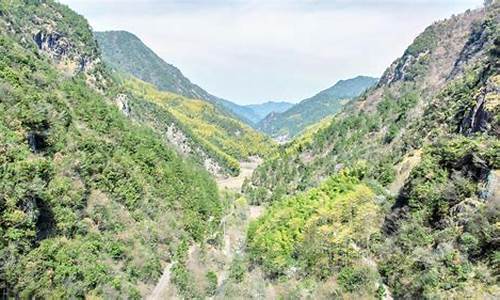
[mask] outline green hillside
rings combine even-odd
[[[1,1],[0,6],[0,196],[0,289],[5,297],[62,299],[67,298],[139,298],[145,295],[162,273],[162,264],[173,259],[180,241],[203,241],[216,230],[221,216],[221,208],[216,185],[206,172],[193,164],[184,161],[153,132],[130,121],[114,106],[110,93],[117,88],[101,62],[87,21],[64,6],[51,1]]]
[[[308,126],[313,124],[330,115],[332,115],[341,110],[344,105],[351,99],[358,96],[376,83],[378,79],[365,76],[359,76],[352,79],[344,80],[339,81],[333,86],[321,92],[310,98],[303,100],[287,110],[281,113],[272,113],[258,123],[257,128],[262,131],[272,136],[281,140],[287,140],[295,136]]]
[[[254,172],[245,189],[250,201],[254,203],[271,203],[267,213],[251,226],[248,234],[250,266],[262,269],[267,279],[284,298],[291,297],[334,298],[338,296],[360,298],[392,297],[405,299],[496,298],[500,296],[498,281],[499,195],[500,138],[499,18],[500,6],[494,4],[486,8],[468,12],[434,24],[419,35],[405,53],[386,70],[377,87],[350,103],[326,125],[284,146]],[[369,187],[376,196],[371,208],[363,209],[355,195],[338,193],[346,188],[344,181],[337,182],[346,172]],[[348,197],[351,210],[343,211],[343,197]],[[236,286],[243,290],[252,289],[246,280]],[[359,198],[369,202],[372,197],[366,189],[365,195]],[[356,240],[358,225],[364,238]],[[359,209],[370,217],[358,217]],[[251,293],[263,291],[255,288]],[[347,191],[357,190],[348,186]]]
[[[500,291],[500,3],[487,0],[484,8],[469,11],[432,24],[389,66],[379,80],[361,77],[341,82],[311,98],[264,119],[279,125],[265,128],[274,137],[295,137],[289,143],[278,145],[233,117],[222,105],[247,109],[254,117],[267,111],[284,109],[286,102],[243,107],[208,95],[163,61],[131,34],[124,32],[97,33],[97,42],[86,19],[53,0],[0,0],[0,295],[8,299],[499,299]]]
[[[190,99],[173,93],[159,91],[152,85],[134,78],[126,78],[123,83],[124,89],[132,94],[132,100],[128,102],[131,118],[148,125],[167,138],[181,153],[190,154],[215,175],[221,175],[226,174],[235,175],[239,174],[239,161],[248,160],[250,156],[264,156],[271,152],[274,143],[248,126],[227,115],[216,106],[203,100]]]

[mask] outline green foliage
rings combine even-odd
[[[277,200],[281,195],[292,194],[316,185],[318,176],[322,177],[338,172],[338,168],[347,167],[353,168],[357,164],[361,162],[366,163],[364,177],[375,179],[385,185],[391,183],[395,178],[394,164],[400,159],[403,154],[401,150],[387,151],[380,145],[388,144],[400,146],[400,130],[407,125],[412,110],[416,105],[419,99],[413,83],[408,83],[401,88],[402,94],[397,97],[386,91],[382,100],[378,103],[376,112],[370,114],[362,112],[345,116],[335,116],[327,125],[323,125],[313,134],[309,133],[279,148],[274,155],[257,168],[250,181],[245,184],[244,189],[252,203],[259,203]],[[391,124],[386,127],[382,124]]]
[[[194,285],[194,280],[191,274],[186,265],[189,251],[188,246],[186,239],[183,239],[179,245],[175,253],[174,260],[174,264],[171,269],[172,276],[171,280],[176,286],[181,294],[188,299],[192,299],[199,298],[197,291]]]
[[[422,295],[429,298],[471,294],[477,296],[482,295],[495,285],[494,265],[488,258],[495,252],[490,243],[493,237],[498,234],[497,221],[500,215],[498,209],[494,209],[491,202],[481,201],[481,182],[492,167],[498,164],[499,158],[492,153],[498,153],[499,145],[498,140],[484,137],[469,138],[457,136],[432,145],[427,148],[419,165],[413,169],[404,191],[404,202],[409,208],[409,214],[398,221],[398,229],[394,236],[387,241],[379,254],[383,257],[381,265],[381,274],[386,277],[394,295],[400,297],[415,297]]]
[[[239,174],[239,160],[244,160],[253,155],[265,156],[270,152],[273,146],[273,142],[235,119],[226,115],[218,108],[209,102],[186,98],[171,93],[159,91],[151,85],[136,79],[127,79],[124,85],[134,93],[134,100],[132,104],[132,116],[141,122],[149,125],[164,135],[171,130],[168,126],[175,125],[187,138],[187,142],[192,149],[201,148],[203,152],[222,166],[227,173],[234,175]],[[201,154],[195,154],[195,159],[204,160]]]
[[[217,230],[222,211],[215,183],[206,172],[190,162],[185,162],[152,131],[135,124],[123,116],[104,95],[88,86],[86,82],[88,73],[68,78],[51,65],[48,58],[31,44],[27,46],[24,34],[8,30],[2,21],[0,40],[0,283],[0,290],[25,298],[82,298],[91,295],[107,298],[140,298],[139,284],[153,284],[161,273],[160,261],[168,258],[178,242],[178,236],[185,235],[188,239],[201,241]],[[2,18],[25,30],[36,30],[33,13],[47,21],[53,21],[58,30],[76,45],[85,44],[83,48],[75,47],[75,51],[98,52],[94,45],[86,40],[92,36],[84,19],[71,12],[67,8],[49,1],[24,5],[19,1],[2,2]],[[117,84],[108,76],[107,81],[109,85]]]
[[[231,264],[229,271],[229,278],[230,278],[236,282],[241,282],[244,278],[247,271],[243,257],[237,256],[238,257],[234,258]]]
[[[344,267],[339,273],[338,277],[339,285],[344,289],[349,292],[354,292],[367,287],[371,282],[370,277],[371,269],[364,267]]]
[[[497,249],[499,209],[494,197],[492,183],[497,180],[499,164],[498,123],[499,101],[498,54],[498,5],[483,11],[470,12],[433,25],[421,35],[407,51],[387,72],[386,83],[347,105],[342,113],[332,118],[330,124],[280,147],[277,152],[260,166],[244,187],[250,201],[256,203],[273,201],[268,212],[249,229],[249,247],[252,257],[271,276],[289,276],[281,280],[290,282],[297,278],[315,278],[315,282],[326,282],[332,277],[336,280],[329,297],[346,296],[350,291],[363,290],[374,282],[363,262],[371,261],[377,268],[393,297],[406,299],[499,298],[498,271],[499,262]],[[329,219],[319,218],[307,203],[322,202],[321,186],[292,197],[296,192],[316,186],[327,177],[364,162],[364,168],[355,176],[373,184],[382,193],[381,185],[391,188],[399,184],[403,185],[394,203],[379,201],[375,206],[388,208],[382,231],[375,229],[364,245],[369,245],[367,252],[360,239],[355,243],[361,250],[349,249],[350,243],[338,245],[327,238],[341,228]],[[465,42],[464,49],[451,60],[436,49]],[[436,81],[437,67],[447,63],[455,66],[441,73],[444,83]],[[477,63],[459,65],[469,53],[473,53]],[[378,282],[379,289],[371,295],[382,297],[386,288]],[[410,156],[416,148],[424,153],[415,157]],[[312,226],[305,219],[317,219],[318,225]],[[326,224],[324,231],[320,230],[322,224]],[[409,156],[417,166],[410,163]]]
[[[432,50],[437,44],[435,29],[433,26],[430,26],[414,40],[412,44],[408,47],[405,53],[406,54],[414,56],[417,56],[423,52]]]
[[[77,50],[69,48],[70,54],[75,54],[78,50],[84,56],[94,56],[97,52],[97,44],[93,37],[91,29],[86,19],[74,12],[67,6],[51,0],[42,1],[11,0],[7,1],[2,1],[2,6],[0,6],[0,10],[2,17],[12,23],[14,27],[31,38],[33,33],[28,29],[34,29],[32,16],[35,16],[41,20],[58,20],[55,22],[51,23],[53,31],[64,34],[70,41],[76,45]],[[27,45],[26,40],[19,41],[26,47],[34,47],[34,44]],[[41,29],[41,26],[35,29]]]
[[[218,281],[216,273],[212,271],[208,271],[210,272],[207,272],[206,277],[208,284],[207,288],[206,293],[208,296],[213,296],[215,295],[218,284]]]
[[[379,209],[374,201],[374,196],[370,189],[360,183],[356,178],[346,175],[339,175],[329,178],[319,189],[312,189],[305,193],[275,202],[261,218],[251,224],[248,231],[248,245],[252,258],[262,264],[268,274],[272,276],[281,275],[294,268],[299,268],[306,274],[313,275],[320,279],[328,278],[347,266],[352,266],[362,252],[361,248],[367,246],[367,241],[376,230],[381,217]]]
[[[124,31],[108,31],[104,32],[94,32],[95,36],[102,50],[104,61],[117,70],[124,72],[153,85],[159,90],[171,92],[192,99],[198,99],[217,107],[219,113],[228,118],[236,118],[236,116],[243,122],[252,125],[255,118],[258,118],[252,108],[234,103],[214,96],[210,94],[184,76],[181,71],[174,66],[167,63],[145,45],[143,44],[141,40],[131,33]]]

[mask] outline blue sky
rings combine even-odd
[[[126,30],[135,34],[166,61],[176,66],[192,81],[213,94],[241,104],[256,103],[272,100],[283,100],[295,102],[308,97],[332,85],[339,80],[361,75],[380,76],[387,66],[402,53],[415,37],[434,21],[481,6],[482,0],[325,0],[283,1],[263,0],[234,1],[224,0],[168,0],[164,1],[154,0],[135,1],[131,0],[60,0],[86,17],[95,30]]]

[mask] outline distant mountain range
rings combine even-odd
[[[296,135],[308,126],[313,124],[328,116],[337,112],[351,99],[356,97],[377,83],[378,79],[366,76],[358,76],[351,79],[341,80],[331,87],[322,91],[310,98],[303,100],[287,110],[281,113],[274,112],[270,114],[258,123],[257,128],[262,131],[278,139],[287,139]]]
[[[220,98],[209,93],[185,77],[179,69],[163,60],[140,40],[136,35],[126,31],[106,31],[94,33],[102,52],[103,59],[110,65],[118,70],[128,73],[144,81],[155,85],[158,89],[175,93],[189,98],[205,100],[217,105],[236,116],[241,120],[250,125],[254,125],[272,111],[281,112],[292,104],[270,102],[262,104],[252,105],[240,105],[228,100]]]
[[[244,107],[252,110],[252,114],[245,115],[247,118],[256,124],[267,116],[271,113],[280,113],[285,111],[295,105],[289,102],[282,101],[278,102],[273,101],[269,101],[259,104],[253,104],[245,105]]]
[[[292,137],[309,125],[319,121],[323,118],[336,112],[341,108],[345,101],[358,95],[376,82],[376,78],[360,76],[350,80],[340,81],[335,85],[308,99],[302,101],[296,105],[286,102],[277,102],[271,101],[260,104],[240,105],[228,100],[214,96],[185,77],[179,69],[163,60],[140,40],[136,35],[126,31],[107,31],[94,33],[102,52],[102,56],[106,63],[118,70],[132,75],[155,86],[160,90],[171,92],[193,99],[205,100],[214,104],[231,116],[236,117],[242,121],[274,137]]]

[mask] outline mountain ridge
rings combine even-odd
[[[326,298],[339,294],[362,298],[497,298],[500,294],[498,283],[498,230],[494,227],[500,215],[498,208],[498,189],[491,187],[499,184],[500,114],[500,79],[499,75],[500,39],[500,4],[496,2],[481,9],[471,10],[434,23],[418,36],[402,55],[389,66],[376,86],[350,102],[330,120],[288,144],[282,145],[277,152],[258,167],[243,189],[251,202],[270,207],[263,217],[249,226],[249,257],[269,278],[263,282],[271,284],[273,278],[281,278],[275,289],[292,289],[302,280],[316,276],[315,287],[311,293],[301,290],[314,298]],[[352,185],[361,182],[369,187],[363,196],[352,194]],[[377,205],[369,204],[370,191],[377,194]],[[346,253],[358,253],[352,258],[346,258]],[[374,233],[363,241],[362,234]],[[346,213],[341,213],[343,203],[347,205]],[[324,183],[335,182],[329,190]],[[356,228],[365,228],[359,236]],[[358,210],[360,205],[367,205],[366,209]]]
[[[268,101],[263,103],[255,104],[248,104],[243,106],[252,109],[255,115],[251,120],[256,124],[263,119],[269,114],[273,112],[280,113],[285,111],[296,104],[290,102],[284,101]]]
[[[86,19],[54,0],[0,0],[0,294],[11,299],[140,299],[149,297],[199,299],[495,299],[500,298],[500,155],[500,1],[486,1],[484,8],[472,10],[432,23],[388,66],[378,83],[342,105],[340,110],[302,129],[291,142],[277,146],[213,103],[158,89],[155,85],[113,68],[103,58]],[[205,169],[216,159],[233,173],[238,159],[247,160],[236,180],[216,180]]]
[[[183,159],[154,131],[131,120],[116,107],[115,98],[121,87],[102,62],[89,25],[85,19],[65,6],[54,1],[14,1],[0,1],[0,153],[0,291],[6,298],[79,298],[92,297],[137,299],[146,296],[166,261],[178,260],[175,255],[183,242],[205,239],[217,232],[222,209],[217,187],[212,177],[198,165]]]
[[[340,80],[332,86],[319,92],[313,96],[303,100],[281,113],[274,113],[267,116],[257,124],[257,128],[266,133],[279,140],[288,140],[296,135],[308,126],[320,121],[322,119],[339,111],[344,104],[351,99],[358,96],[376,83],[379,79],[372,77],[359,75],[353,78],[344,80]]]
[[[178,68],[166,62],[153,51],[149,48],[135,35],[127,31],[119,30],[121,31],[114,31],[94,32],[95,37],[100,45],[104,60],[114,67],[127,73],[129,73],[142,80],[151,83],[161,90],[173,92],[189,98],[205,100],[217,105],[222,109],[246,123],[252,126],[253,122],[248,119],[246,115],[252,115],[252,110],[232,102],[228,100],[217,97],[209,93],[199,86],[193,83],[186,77],[182,73]]]

